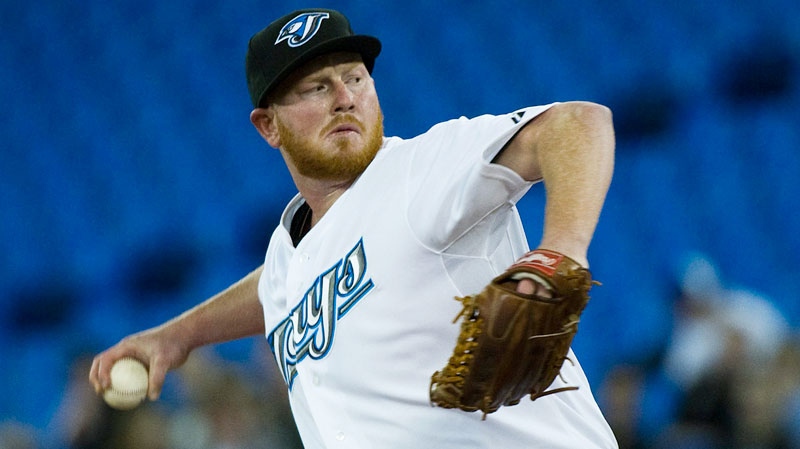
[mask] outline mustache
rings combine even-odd
[[[362,122],[355,117],[349,114],[345,114],[336,117],[327,125],[322,129],[322,134],[325,135],[332,131],[337,127],[344,125],[352,125],[356,127],[360,132],[364,133],[364,126]]]

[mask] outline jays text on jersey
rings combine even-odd
[[[293,215],[304,202],[299,195],[290,202],[269,244],[259,288],[269,343],[288,387],[292,410],[306,448],[546,448],[616,448],[614,437],[593,398],[580,364],[565,364],[558,382],[581,388],[504,408],[481,421],[482,414],[431,407],[428,396],[431,374],[445,364],[455,343],[459,327],[451,322],[461,309],[454,297],[476,293],[529,249],[515,204],[532,185],[511,170],[489,162],[521,127],[549,106],[538,106],[503,115],[445,121],[414,139],[386,138],[373,163],[294,248],[288,231]]]

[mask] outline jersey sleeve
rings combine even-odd
[[[526,124],[552,105],[527,108],[503,115],[485,115],[470,119],[464,118],[441,123],[417,138],[410,176],[408,217],[410,225],[419,239],[433,250],[442,251],[470,231],[494,228],[490,221],[502,218],[528,190],[532,184],[508,168],[491,162],[510,139]]]

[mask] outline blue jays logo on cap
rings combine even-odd
[[[278,38],[275,42],[275,45],[285,40],[290,47],[299,47],[306,43],[319,31],[322,21],[330,17],[329,13],[323,12],[311,12],[301,14],[285,24],[278,34]]]

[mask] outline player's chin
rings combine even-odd
[[[366,140],[359,134],[349,135],[331,136],[329,141],[331,146],[334,151],[340,154],[356,154],[364,152],[366,148]]]

